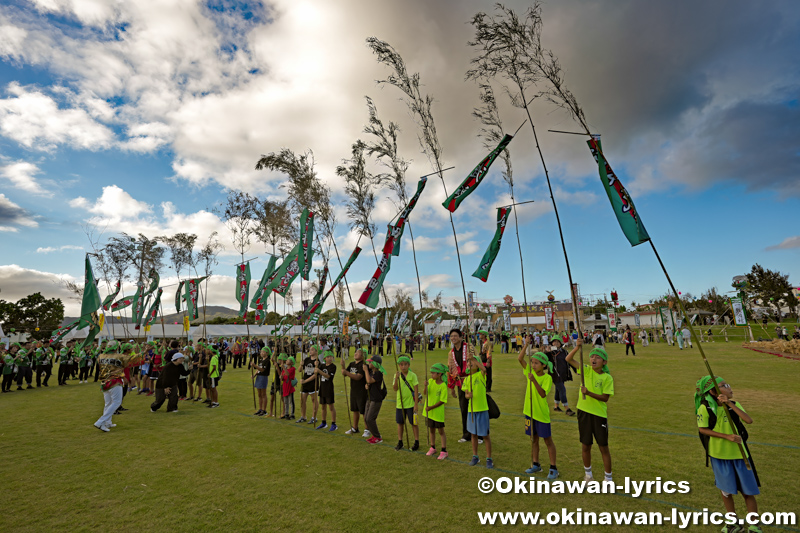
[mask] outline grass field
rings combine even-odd
[[[1,531],[283,531],[364,531],[368,530],[449,531],[479,528],[477,511],[558,511],[563,507],[591,511],[637,511],[671,513],[671,509],[724,511],[697,434],[692,396],[695,381],[705,373],[697,348],[681,351],[661,343],[637,348],[637,357],[625,357],[623,345],[608,346],[616,393],[609,405],[610,442],[615,480],[689,480],[690,494],[651,495],[636,499],[623,495],[564,495],[482,494],[476,489],[479,478],[520,475],[530,464],[530,440],[524,435],[521,414],[525,383],[515,355],[495,355],[493,396],[504,414],[490,424],[496,470],[466,466],[471,456],[469,444],[458,444],[460,420],[456,401],[450,401],[446,416],[450,461],[427,457],[423,428],[420,452],[394,451],[396,428],[391,390],[378,421],[386,442],[374,447],[359,437],[343,435],[348,426],[342,379],[336,375],[339,432],[316,432],[308,425],[254,416],[249,371],[228,367],[220,386],[220,409],[208,409],[196,403],[180,402],[178,414],[150,413],[150,398],[128,394],[123,405],[131,410],[113,418],[118,427],[104,434],[91,426],[102,411],[103,398],[98,385],[72,382],[67,386],[33,390],[0,396],[0,439],[2,483]],[[732,343],[703,344],[716,373],[731,383],[736,398],[754,418],[749,440],[761,479],[760,511],[800,511],[797,478],[800,462],[800,363],[746,350]],[[576,420],[554,412],[553,430],[562,480],[579,480],[583,476]],[[421,379],[425,371],[420,353],[411,366]],[[428,365],[445,360],[444,350],[428,354]],[[603,477],[599,454],[594,450],[595,478]],[[570,400],[577,400],[577,382],[567,384]],[[700,526],[694,531],[719,531],[721,526]],[[625,526],[610,526],[604,530],[627,530]],[[547,467],[546,449],[542,446],[543,466]],[[582,529],[575,526],[560,526],[563,531]],[[744,512],[740,497],[736,509]],[[637,530],[663,530],[645,526]],[[479,451],[484,465],[485,449]]]

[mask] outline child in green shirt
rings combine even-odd
[[[595,439],[601,454],[605,470],[605,481],[612,481],[612,466],[608,440],[607,402],[614,393],[614,384],[607,365],[608,353],[600,346],[595,347],[590,353],[590,364],[580,369],[578,362],[572,360],[582,344],[579,338],[575,347],[568,355],[566,360],[583,378],[584,383],[581,388],[577,405],[580,441],[582,445],[582,456],[585,472],[585,481],[593,481],[591,462],[591,449]]]
[[[486,367],[470,353],[468,361],[469,366],[467,374],[461,387],[468,401],[467,430],[471,435],[473,458],[468,465],[475,466],[479,463],[478,452],[478,442],[479,438],[485,442],[487,452],[486,467],[490,469],[494,468],[493,461],[491,457],[491,441],[489,435],[489,428],[488,403],[486,391]]]
[[[746,443],[748,434],[742,423],[752,424],[753,420],[738,402],[732,400],[733,392],[730,386],[720,377],[715,378],[720,395],[715,395],[714,381],[707,375],[696,382],[695,401],[697,423],[701,437],[707,447],[707,455],[710,459],[714,474],[716,487],[720,490],[726,511],[735,514],[733,495],[741,491],[748,513],[759,513],[755,496],[760,494],[758,477]],[[724,532],[740,531],[745,532],[737,526],[726,525]],[[759,525],[751,525],[747,531],[754,533],[761,533]],[[747,468],[742,451],[751,465],[751,469]],[[721,407],[727,405],[728,413]]]
[[[447,402],[448,390],[446,382],[442,381],[442,376],[447,373],[447,368],[441,363],[437,363],[430,368],[431,378],[425,383],[424,393],[426,400],[425,414],[427,420],[426,425],[430,435],[431,446],[426,455],[431,456],[436,453],[435,442],[435,437],[437,428],[441,439],[441,452],[437,459],[442,460],[448,457],[448,453],[446,450],[445,419],[444,407]]]
[[[539,461],[539,437],[543,438],[548,451],[550,466],[548,479],[553,480],[557,478],[559,474],[556,465],[556,448],[552,438],[549,409],[547,401],[547,397],[553,385],[552,373],[553,365],[546,354],[539,351],[530,355],[530,363],[525,362],[525,357],[529,348],[530,336],[525,336],[523,347],[518,357],[518,361],[526,378],[526,393],[523,411],[525,422],[525,434],[531,436],[531,454],[532,466],[524,472],[531,474],[542,470]]]
[[[394,449],[398,451],[403,448],[403,442],[402,440],[406,419],[412,426],[415,442],[410,451],[416,451],[419,447],[419,429],[416,423],[416,417],[418,410],[418,379],[415,373],[410,371],[410,358],[404,355],[397,359],[399,370],[396,374],[393,381],[393,390],[397,392],[396,401],[396,421],[398,425],[398,443]]]

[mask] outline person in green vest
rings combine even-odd
[[[22,349],[18,351],[15,360],[16,366],[18,367],[17,376],[17,390],[23,390],[22,383],[24,379],[27,383],[27,389],[33,389],[32,382],[33,375],[31,367],[32,362],[31,359],[31,341],[26,341]]]
[[[67,341],[65,346],[60,349],[59,356],[58,385],[66,385],[66,381],[69,373],[69,366],[74,353],[74,338]]]
[[[5,353],[3,357],[3,365],[2,392],[13,392],[10,388],[15,377],[15,356],[20,347],[19,343],[12,343],[8,352]]]
[[[88,347],[81,349],[78,358],[78,365],[79,371],[78,378],[80,384],[88,383],[88,373],[91,363],[91,347]]]
[[[43,386],[48,387],[48,382],[52,372],[52,359],[51,352],[52,348],[48,347],[44,347],[40,340],[35,351],[36,359],[36,383],[37,388]],[[44,379],[42,382],[42,375],[44,375]]]

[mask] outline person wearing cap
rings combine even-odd
[[[121,353],[116,353],[116,349],[111,349],[99,359],[100,369],[101,390],[103,391],[105,403],[103,413],[93,425],[99,430],[107,432],[116,425],[112,423],[112,416],[121,405],[123,394],[124,374],[125,370],[141,361],[141,356],[133,352],[133,346],[127,343],[120,347]]]
[[[264,416],[267,412],[267,396],[266,391],[269,384],[269,376],[271,369],[271,363],[270,358],[271,354],[269,348],[265,347],[261,349],[258,361],[251,361],[250,365],[256,372],[254,387],[257,389],[259,408],[254,416]]]
[[[317,421],[317,415],[319,407],[318,388],[319,390],[319,378],[316,370],[319,364],[320,347],[315,344],[310,348],[308,356],[303,359],[302,365],[301,398],[301,416],[295,423],[301,423],[307,421],[306,412],[307,399],[310,395],[312,400],[313,414],[308,423],[314,425]]]
[[[575,416],[576,413],[570,409],[566,389],[565,382],[572,381],[572,375],[570,370],[570,366],[566,361],[567,353],[562,346],[562,340],[556,336],[551,339],[551,349],[546,354],[553,365],[552,380],[555,387],[554,401],[555,405],[553,410],[557,412],[563,412],[558,403],[563,404],[565,414],[569,416]]]
[[[43,386],[48,387],[48,382],[52,373],[53,351],[51,346],[43,347],[41,342],[39,342],[36,351],[36,386],[39,387]],[[44,380],[41,379],[44,374]]]
[[[382,357],[379,355],[372,355],[367,361],[365,368],[365,386],[368,390],[369,400],[366,407],[365,424],[371,435],[367,440],[368,443],[375,444],[379,444],[383,442],[377,424],[377,420],[383,401],[386,396],[386,390],[384,382],[384,378],[385,370],[382,365]]]
[[[635,337],[629,326],[626,326],[623,336],[623,340],[626,347],[626,355],[628,355],[629,350],[632,351],[634,357],[635,355],[635,348],[634,343]]]
[[[435,441],[436,433],[438,429],[441,441],[441,452],[438,457],[438,460],[442,460],[448,457],[448,453],[446,449],[445,416],[444,406],[447,402],[448,394],[447,384],[441,378],[447,374],[447,367],[441,363],[436,363],[430,368],[431,378],[425,383],[424,392],[426,399],[425,413],[426,419],[426,424],[430,437],[431,446],[426,455],[429,456],[435,455],[436,451]]]
[[[19,343],[15,342],[10,345],[9,351],[4,354],[3,359],[3,366],[2,391],[3,393],[12,392],[11,386],[15,378],[15,360],[16,354],[21,347]]]
[[[285,353],[279,357],[284,363],[284,367],[281,374],[282,388],[282,397],[284,409],[284,413],[281,419],[294,419],[294,414],[295,410],[294,399],[295,386],[297,383],[294,357],[287,357]]]
[[[416,451],[419,447],[419,429],[416,422],[416,418],[418,411],[418,386],[419,382],[415,373],[409,370],[411,361],[408,356],[404,355],[397,359],[397,364],[399,368],[393,380],[393,389],[396,393],[396,422],[398,425],[398,442],[394,449],[399,452],[403,447],[403,436],[406,419],[411,425],[415,441],[410,451]]]
[[[553,385],[552,375],[554,368],[553,364],[546,354],[538,351],[530,354],[530,361],[526,362],[525,358],[531,345],[531,338],[526,336],[522,351],[517,359],[523,370],[523,374],[526,378],[526,389],[523,407],[523,413],[525,420],[525,434],[531,437],[531,467],[524,472],[530,474],[543,471],[539,461],[539,438],[544,439],[548,452],[550,464],[548,479],[555,480],[559,475],[556,465],[556,448],[552,438],[550,419],[547,397]],[[554,335],[553,340],[557,341],[560,349],[561,339]]]
[[[489,422],[488,401],[486,391],[486,371],[484,365],[470,353],[468,357],[468,367],[462,388],[468,403],[469,411],[467,421],[467,430],[471,436],[471,440],[473,456],[468,466],[476,466],[479,462],[478,451],[479,439],[486,444],[487,457],[485,466],[489,469],[494,468],[492,456],[491,439],[489,435]]]
[[[591,454],[593,442],[596,441],[601,454],[605,471],[605,481],[612,481],[612,464],[608,441],[607,403],[614,394],[614,381],[607,366],[608,354],[602,347],[595,347],[590,353],[590,363],[580,368],[578,362],[574,361],[574,357],[583,342],[579,341],[577,346],[568,354],[566,360],[578,373],[583,375],[584,384],[581,388],[577,405],[577,412],[580,440],[582,447],[582,456],[585,472],[585,481],[593,481],[591,462],[592,458]]]
[[[316,427],[317,430],[327,428],[327,409],[330,405],[332,420],[332,424],[329,431],[334,431],[339,428],[336,424],[335,398],[334,391],[333,380],[336,370],[336,366],[334,363],[334,354],[329,350],[325,350],[323,354],[325,362],[322,366],[316,366],[315,371],[318,376],[320,381],[319,392],[319,401],[322,406],[322,420],[319,426]]]
[[[353,427],[346,431],[345,434],[357,434],[359,430],[359,417],[365,415],[368,397],[368,393],[365,387],[363,350],[359,348],[355,351],[354,360],[350,362],[346,368],[344,358],[341,362],[343,376],[350,378],[350,409],[353,415]],[[367,438],[371,436],[366,428],[362,437]]]
[[[478,331],[480,342],[480,358],[486,369],[487,389],[487,393],[491,392],[492,384],[492,360],[493,344],[490,340],[488,331],[484,330]]]
[[[185,356],[173,348],[168,355],[170,362],[165,365],[160,373],[155,385],[155,399],[151,405],[151,412],[156,412],[163,405],[164,401],[168,399],[167,412],[177,412],[178,408],[178,383],[180,378],[185,372],[183,364]],[[172,342],[177,345],[177,340]]]

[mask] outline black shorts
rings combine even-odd
[[[319,396],[319,400],[320,404],[325,405],[334,405],[335,401],[334,395],[333,392],[329,392],[323,393],[321,392]]]
[[[316,383],[312,381],[312,382],[302,384],[301,391],[304,394],[315,394],[317,391],[315,387]]]
[[[368,398],[368,394],[366,390],[362,390],[361,392],[356,392],[355,393],[356,389],[351,389],[350,400],[350,412],[357,412],[364,416],[366,409],[366,405]]]
[[[214,378],[209,378],[208,381],[209,383],[208,388],[215,389],[213,388],[217,388],[219,380],[218,376]]]
[[[427,417],[426,422],[426,427],[436,429],[440,428],[444,428],[445,426],[444,422],[441,422],[435,421]]]
[[[151,380],[155,380],[154,381],[158,379],[160,372],[161,371],[151,371],[149,376]]]
[[[608,427],[607,418],[600,417],[596,415],[585,412],[579,409],[577,413],[579,428],[579,439],[582,444],[590,446],[593,444],[593,439],[597,442],[598,446],[608,446]]]
[[[402,408],[396,408],[396,424],[403,424],[405,423],[404,419],[407,419],[410,424],[414,426],[414,410],[411,406],[410,408],[400,409]]]

